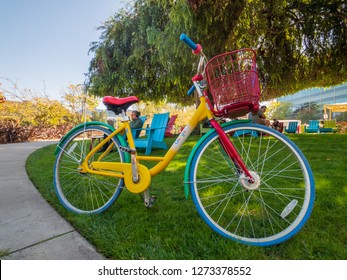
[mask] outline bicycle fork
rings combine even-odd
[[[249,184],[253,184],[255,181],[255,179],[245,165],[235,148],[232,142],[231,142],[226,134],[218,122],[214,119],[210,119],[209,121],[213,128],[215,129],[219,136],[219,140],[224,150],[227,154],[238,166],[244,173]]]

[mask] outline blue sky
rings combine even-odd
[[[65,88],[70,84],[79,84],[84,82],[85,78],[84,74],[88,72],[89,63],[92,58],[92,54],[88,55],[90,43],[97,40],[102,32],[95,30],[105,21],[123,6],[126,2],[122,0],[0,0],[0,82],[5,88],[10,86],[1,78],[6,78],[17,82],[20,88],[25,88],[40,93],[46,92],[51,98],[58,99]]]

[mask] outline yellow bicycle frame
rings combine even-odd
[[[188,123],[167,152],[163,157],[145,156],[140,156],[133,152],[132,161],[135,160],[139,177],[139,181],[135,183],[132,176],[134,163],[110,162],[103,162],[99,161],[112,149],[113,144],[109,146],[105,152],[99,157],[97,161],[94,161],[89,164],[88,163],[91,158],[97,151],[117,134],[125,133],[128,140],[130,151],[136,151],[133,137],[129,123],[129,121],[122,122],[119,127],[90,151],[81,165],[80,170],[81,173],[89,173],[104,176],[111,176],[123,179],[128,190],[134,193],[140,193],[144,191],[149,187],[152,177],[158,174],[165,169],[177,153],[190,134],[199,123],[205,119],[212,119],[213,115],[204,96],[200,97],[200,104]],[[157,161],[160,162],[150,169],[139,163],[141,161]]]

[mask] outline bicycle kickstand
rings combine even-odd
[[[151,208],[154,204],[156,200],[156,197],[154,196],[150,196],[149,193],[149,189],[147,189],[147,190],[143,192],[143,198],[144,204],[147,208]]]

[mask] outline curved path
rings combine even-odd
[[[13,144],[0,144],[0,252],[6,251],[8,255],[1,258],[9,260],[13,259],[18,260],[37,259],[44,260],[80,260],[103,259],[105,258],[100,254],[65,220],[46,202],[28,178],[25,168],[25,163],[28,156],[35,150],[46,145],[57,143],[53,141],[40,141],[38,142],[33,142]]]

